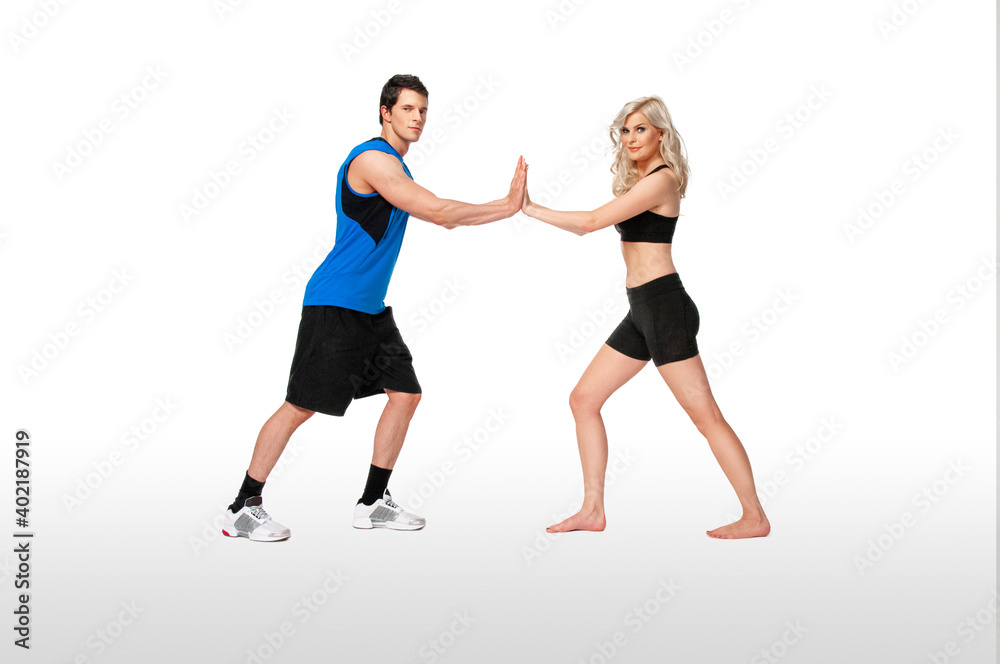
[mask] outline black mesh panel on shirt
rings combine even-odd
[[[364,231],[378,244],[384,236],[388,227],[393,206],[379,194],[366,197],[359,196],[351,191],[347,183],[347,170],[341,184],[341,205],[344,213],[359,224]]]

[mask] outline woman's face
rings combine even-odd
[[[636,162],[644,162],[654,158],[659,155],[660,143],[663,133],[652,125],[642,112],[636,112],[627,116],[621,131],[621,141],[630,159]]]

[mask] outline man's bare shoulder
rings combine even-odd
[[[350,164],[347,176],[348,181],[352,189],[361,194],[366,195],[378,191],[390,185],[400,177],[405,177],[400,161],[390,154],[377,150],[366,150],[355,157]]]
[[[352,167],[357,166],[363,174],[372,174],[390,172],[402,172],[402,168],[399,160],[395,157],[385,152],[377,150],[366,150],[357,156],[352,162]]]

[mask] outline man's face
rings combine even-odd
[[[383,115],[383,122],[389,122],[395,134],[404,140],[410,142],[416,142],[421,135],[426,118],[427,110],[427,97],[409,89],[404,89],[400,93],[396,103],[389,111],[388,116]]]

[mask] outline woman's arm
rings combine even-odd
[[[592,211],[558,211],[547,208],[531,201],[526,187],[521,210],[528,216],[578,235],[583,235],[621,222],[677,197],[676,178],[668,171],[660,171],[667,175],[659,177],[654,176],[640,180],[631,190],[596,209]]]

